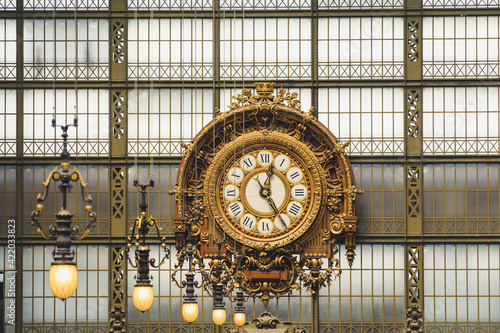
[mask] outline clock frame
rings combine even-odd
[[[258,130],[229,142],[224,149],[217,153],[212,164],[207,169],[204,186],[204,197],[207,217],[210,223],[216,223],[226,236],[237,241],[246,247],[257,248],[267,244],[270,249],[282,247],[308,235],[314,222],[324,213],[326,202],[326,178],[315,155],[305,144],[290,136],[276,131]],[[254,176],[265,173],[273,164],[264,163],[259,165],[257,156],[262,151],[271,152],[269,160],[285,155],[289,160],[289,167],[282,170],[276,169],[270,179],[282,182],[284,189],[284,199],[280,201],[278,209],[279,213],[271,210],[263,212],[254,208],[246,194],[249,182],[253,183]],[[251,230],[243,228],[240,221],[246,213],[257,218],[256,224],[263,220],[271,220],[273,224],[273,230],[267,234],[258,231],[258,223]],[[301,200],[294,199],[292,195],[292,188],[300,183],[310,195]],[[233,185],[238,189],[239,197],[234,200],[227,200],[224,195],[224,187]],[[282,214],[290,219],[290,225],[281,231],[272,220]],[[232,183],[228,178],[228,173],[235,168],[239,169],[243,179]],[[241,209],[236,217],[229,208],[237,206],[240,202]],[[244,171],[245,157],[248,157],[253,168]],[[287,178],[294,176],[299,177],[303,175],[301,181],[295,183]],[[300,208],[300,214],[294,216],[294,212],[298,213]]]
[[[300,287],[298,280],[309,290],[314,292],[331,281],[331,275],[340,276],[337,241],[344,241],[348,264],[352,265],[355,256],[357,220],[355,213],[355,197],[362,192],[356,189],[351,166],[345,152],[346,144],[341,143],[327,128],[316,119],[313,110],[302,112],[296,95],[280,88],[274,96],[274,83],[256,83],[256,96],[246,89],[233,98],[227,112],[216,111],[216,118],[201,130],[192,142],[184,146],[184,154],[180,165],[175,189],[171,192],[176,198],[176,212],[174,228],[176,240],[176,246],[179,250],[184,249],[187,232],[193,237],[200,259],[211,258],[210,265],[220,261],[215,259],[219,254],[217,243],[223,244],[221,251],[235,276],[242,273],[246,278],[241,286],[249,295],[260,298],[266,306],[271,297],[282,295]],[[273,231],[252,229],[248,232],[237,222],[246,214],[254,216],[256,222],[276,218],[292,200],[290,178],[286,171],[274,170],[272,178],[267,176],[268,168],[264,159],[257,169],[246,170],[242,163],[245,156],[258,162],[259,153],[269,151],[276,159],[280,154],[289,158],[291,167],[302,172],[304,181],[299,183],[309,195],[301,204],[303,211],[281,231],[274,224]],[[283,184],[284,197],[275,199],[265,191],[276,189],[272,181]],[[243,212],[230,214],[228,210],[230,194],[237,191],[240,199],[231,201]],[[243,178],[241,182],[227,182],[227,174],[232,170]],[[261,204],[249,202],[246,191],[255,196],[257,183]],[[320,272],[324,257],[328,262],[326,271]],[[259,174],[259,182],[251,180]],[[268,202],[274,213],[264,205]],[[270,202],[269,197],[273,199],[275,209]],[[260,176],[266,179],[260,183]]]

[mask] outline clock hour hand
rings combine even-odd
[[[271,193],[271,191],[269,187],[264,186],[260,183],[258,175],[254,178],[253,178],[259,185],[260,186],[259,195],[262,199],[269,200]]]
[[[255,178],[253,178],[259,185],[261,189],[262,190],[266,188],[266,187],[261,184],[259,178],[257,174]]]

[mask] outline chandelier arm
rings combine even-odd
[[[137,263],[134,267],[134,264],[129,255],[129,249],[128,246],[125,252],[126,259],[130,264],[133,268],[137,268]],[[136,263],[137,261],[137,252],[135,255]]]
[[[50,173],[47,178],[47,179],[44,183],[43,181],[44,189],[45,190],[37,195],[37,201],[38,203],[35,210],[31,214],[32,225],[37,227],[37,231],[44,239],[51,240],[56,239],[57,235],[57,228],[53,225],[49,226],[47,233],[43,231],[42,227],[38,220],[40,213],[44,209],[43,203],[47,196],[52,180],[54,180],[54,183],[60,179],[61,175],[56,166]]]
[[[160,233],[160,231],[162,228],[160,227],[158,222],[152,217],[150,217],[149,222],[150,225],[154,225],[155,227],[158,239],[163,243],[165,242],[166,238],[165,236],[162,237]],[[152,221],[153,223],[150,222]]]
[[[172,281],[176,284],[178,288],[182,289],[186,287],[186,283],[187,282],[183,281],[181,283],[180,285],[175,277],[175,273],[178,271],[176,269],[172,275]]]
[[[91,204],[92,203],[92,199],[91,195],[88,194],[88,183],[85,183],[82,176],[77,167],[74,167],[74,168],[70,175],[72,181],[78,182],[79,181],[80,183],[82,198],[87,204]],[[86,198],[85,195],[84,189],[86,189],[87,188],[87,196]]]
[[[70,235],[73,240],[80,240],[85,238],[96,225],[96,213],[92,209],[91,205],[92,201],[92,198],[90,194],[88,194],[88,190],[87,186],[88,184],[83,181],[81,173],[78,170],[76,166],[70,174],[70,179],[78,183],[78,180],[80,183],[81,193],[83,201],[86,203],[85,209],[87,212],[88,221],[85,225],[83,229],[83,233],[80,235],[78,235],[79,229],[77,225],[74,225],[71,230],[71,235]],[[87,189],[87,196],[85,196],[85,189]]]
[[[132,233],[131,234],[129,237],[127,234],[127,239],[129,242],[131,248],[134,237],[136,234],[136,228],[140,221],[139,219],[136,219],[133,224],[131,228],[128,230]]]
[[[165,248],[165,252],[166,252],[164,256],[161,261],[160,261],[158,265],[155,265],[155,260],[153,257],[150,261],[150,265],[154,268],[158,268],[163,265],[165,260],[169,258],[170,251],[169,250]]]
[[[34,210],[31,215],[32,222],[32,226],[33,225],[37,227],[37,231],[44,239],[48,240],[52,240],[57,238],[57,230],[55,226],[54,225],[50,225],[48,229],[48,233],[45,233],[42,228],[38,220],[38,217],[40,212],[38,210]]]
[[[85,226],[83,230],[84,230],[82,234],[78,236],[79,229],[77,225],[74,225],[71,230],[71,235],[70,235],[73,240],[81,240],[85,238],[95,226],[96,224],[96,214],[94,211],[90,210],[87,214],[89,220],[88,221]]]
[[[206,286],[209,284],[203,284],[203,288],[211,298],[212,297],[214,296],[213,290],[212,293],[209,288]]]

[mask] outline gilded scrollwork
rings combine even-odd
[[[300,110],[301,104],[300,105],[300,100],[297,99],[298,95],[296,92],[291,93],[282,88],[280,88],[277,92],[277,94],[274,99],[273,102],[277,104],[285,104],[285,102],[291,107],[295,108]]]
[[[334,234],[335,236],[341,234],[344,230],[344,220],[341,214],[336,216],[330,216],[330,230],[333,236]]]
[[[259,101],[258,96],[254,96],[251,91],[251,90],[244,88],[242,90],[242,94],[237,94],[236,96],[232,96],[230,105],[227,107],[231,110],[236,108],[239,107],[251,104],[255,104]]]
[[[260,298],[266,308],[270,299],[274,297],[279,297],[284,294],[288,293],[293,289],[300,290],[300,285],[296,283],[297,277],[297,273],[296,269],[297,265],[296,260],[291,254],[283,251],[277,251],[280,253],[265,253],[267,254],[258,253],[258,259],[251,252],[242,258],[240,270],[244,272],[249,272],[256,271],[266,274],[273,273],[280,277],[272,280],[267,280],[261,277],[253,278],[247,278],[243,281],[241,286],[244,291],[252,297],[256,297]]]
[[[342,271],[339,260],[335,256],[339,252],[337,246],[332,246],[332,254],[328,261],[328,266],[325,271],[321,272],[322,264],[322,260],[312,258],[302,259],[300,262],[296,263],[296,267],[297,273],[307,291],[315,294],[320,288],[331,284],[332,279],[340,276]],[[310,272],[306,272],[305,266]]]

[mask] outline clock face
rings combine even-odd
[[[255,133],[251,136],[243,136],[228,144],[226,148],[219,152],[207,172],[205,198],[208,211],[208,218],[217,223],[224,233],[244,244],[252,247],[265,244],[280,246],[290,243],[305,233],[324,209],[324,174],[314,154],[301,142],[287,135],[280,133],[272,132],[267,134]]]
[[[274,147],[256,148],[247,151],[229,164],[223,180],[222,197],[223,209],[230,218],[230,222],[240,227],[245,233],[250,235],[271,237],[285,233],[300,221],[310,202],[310,182],[304,165],[288,151]]]

